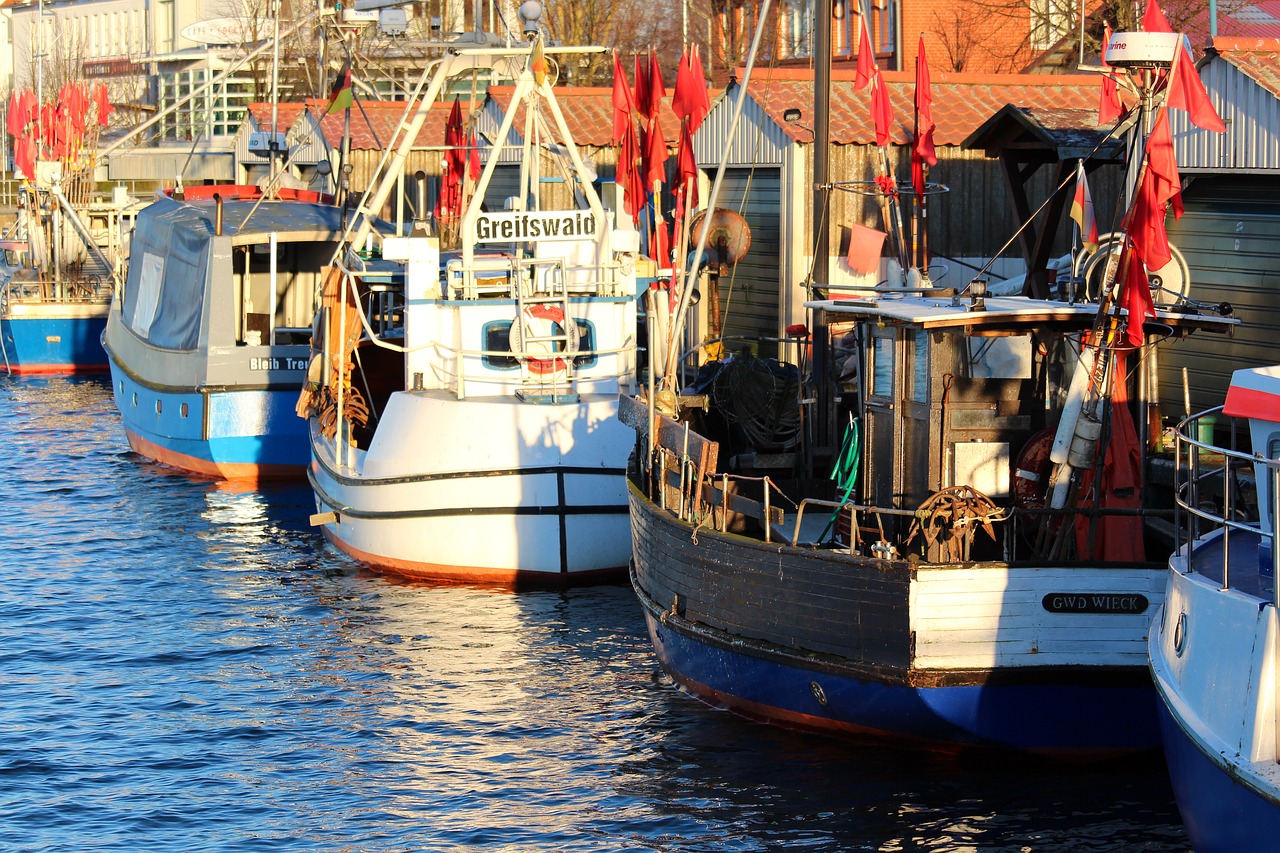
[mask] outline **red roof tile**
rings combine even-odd
[[[395,139],[395,131],[405,114],[406,101],[364,101],[351,109],[351,149],[356,150],[374,150],[387,147]],[[343,113],[324,115],[327,100],[308,99],[305,103],[281,103],[278,108],[279,129],[285,130],[301,119],[304,111],[320,118],[322,131],[328,144],[333,148],[341,147],[344,125]],[[433,103],[415,144],[415,148],[428,148],[443,145],[445,128],[452,108],[452,101]],[[251,104],[248,109],[260,127],[265,129],[270,123],[270,104]],[[465,120],[478,103],[463,100],[461,107]]]
[[[612,89],[603,87],[558,87],[553,90],[569,131],[578,146],[607,147],[612,145]],[[679,121],[671,109],[671,95],[662,101],[659,113],[659,120],[664,138],[669,148],[673,148],[678,144]],[[505,114],[514,92],[514,86],[491,86],[489,96]],[[517,113],[513,127],[518,132],[523,132],[524,112],[522,107]]]
[[[1280,38],[1229,38],[1220,36],[1213,40],[1212,47],[1225,60],[1272,94],[1280,98]]]
[[[933,115],[936,125],[935,144],[958,145],[991,116],[1009,103],[1033,110],[1041,122],[1053,115],[1096,123],[1102,77],[1094,75],[1010,75],[934,72],[932,76]],[[813,75],[809,69],[757,69],[752,75],[750,92],[767,114],[796,141],[813,142],[813,132],[799,125],[813,126]],[[870,89],[854,89],[854,71],[841,69],[832,72],[830,138],[834,144],[865,144],[874,142],[874,127],[870,114]],[[905,145],[914,119],[915,72],[882,72],[888,85],[894,117],[891,142]],[[782,113],[792,108],[802,110],[798,124],[784,122]]]

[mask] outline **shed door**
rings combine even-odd
[[[1197,178],[1183,193],[1185,211],[1180,220],[1168,219],[1169,241],[1183,253],[1190,271],[1189,298],[1213,304],[1229,301],[1241,323],[1232,336],[1200,333],[1162,348],[1159,386],[1162,414],[1169,417],[1184,413],[1182,370],[1186,368],[1192,413],[1220,405],[1233,369],[1275,364],[1275,341],[1280,340],[1280,179],[1257,175],[1245,177]]]
[[[723,336],[731,338],[777,338],[780,312],[780,180],[781,174],[778,168],[727,168],[716,206],[739,213],[747,220],[751,234],[750,248],[745,258],[718,282]],[[777,343],[770,341],[757,341],[753,347],[760,356],[778,356]],[[742,341],[726,341],[728,351],[740,349]]]

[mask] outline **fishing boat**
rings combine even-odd
[[[634,557],[630,573],[659,663],[677,686],[711,704],[775,724],[829,733],[902,739],[939,750],[1008,749],[1085,761],[1159,746],[1156,701],[1145,658],[1150,621],[1164,594],[1164,566],[1152,529],[1167,528],[1169,512],[1143,483],[1150,415],[1150,354],[1199,332],[1225,333],[1238,321],[1184,297],[1156,308],[1147,271],[1162,245],[1146,232],[1131,239],[1096,301],[1077,291],[1051,299],[991,294],[981,273],[959,288],[930,283],[926,266],[887,286],[840,291],[815,288],[810,326],[791,329],[790,351],[822,357],[822,370],[756,356],[752,342],[724,344],[731,357],[697,366],[696,380],[676,386],[679,375],[668,370],[646,395],[624,401],[620,415],[638,434],[629,487]],[[821,471],[813,461],[821,447],[831,447]]]
[[[372,259],[347,254],[324,286],[312,375],[298,408],[308,418],[317,524],[336,547],[378,571],[434,581],[506,585],[558,585],[624,577],[630,551],[624,470],[632,437],[616,418],[619,392],[632,387],[635,370],[638,235],[617,225],[603,206],[553,91],[558,60],[597,48],[549,47],[536,23],[537,3],[521,6],[528,41],[507,45],[489,36],[469,37],[424,69],[415,117],[402,127],[386,182],[361,201],[364,209],[379,210],[428,109],[450,78],[485,68],[516,82],[496,140],[509,140],[520,117],[520,184],[501,210],[490,210],[484,199],[505,145],[495,143],[469,194],[453,190],[443,196],[438,216],[408,237],[375,240]],[[366,245],[358,230],[348,245]]]
[[[1169,559],[1166,594],[1150,640],[1150,669],[1161,700],[1161,724],[1166,760],[1176,798],[1192,847],[1199,852],[1271,849],[1280,833],[1280,712],[1276,700],[1275,676],[1280,659],[1280,626],[1277,619],[1276,550],[1277,497],[1280,487],[1280,366],[1236,370],[1222,406],[1189,418],[1179,426],[1177,445],[1181,546]]]
[[[12,374],[103,372],[108,367],[100,341],[110,303],[125,259],[128,227],[138,202],[120,192],[108,200],[95,199],[73,204],[62,191],[60,180],[26,184],[20,191],[17,222],[0,243],[5,258],[0,273],[0,353],[5,371]]]
[[[304,475],[310,454],[305,429],[293,412],[309,361],[314,295],[344,231],[344,210],[316,192],[282,189],[266,195],[258,186],[207,186],[162,194],[137,215],[125,288],[111,306],[102,343],[109,361],[113,393],[130,446],[141,456],[199,476],[245,481]]]

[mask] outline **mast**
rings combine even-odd
[[[832,56],[831,25],[834,0],[816,0],[815,11],[814,74],[814,127],[812,224],[813,230],[813,258],[809,280],[806,284],[810,301],[819,298],[816,291],[827,286],[830,280],[829,224],[825,215],[831,191],[829,173],[830,125],[830,85]],[[806,475],[812,476],[815,452],[829,448],[832,428],[832,412],[830,395],[823,392],[829,361],[827,334],[822,312],[815,310],[811,316],[810,326],[812,337],[814,383],[819,390],[817,394],[815,431],[806,462]]]

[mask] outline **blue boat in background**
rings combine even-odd
[[[311,456],[305,421],[294,413],[308,365],[315,295],[344,228],[344,211],[319,193],[282,189],[267,197],[255,186],[190,187],[179,197],[163,195],[139,214],[132,245],[127,282],[110,311],[103,340],[110,366],[113,391],[131,448],[149,459],[196,475],[246,481],[302,476]]]
[[[131,217],[138,202],[119,191],[110,201],[96,201],[77,206],[70,203],[56,183],[23,186],[20,196],[18,220],[0,245],[0,353],[5,371],[11,374],[45,374],[107,371],[107,360],[100,341],[115,287],[122,274]]]
[[[1150,639],[1150,669],[1161,700],[1161,728],[1172,786],[1196,853],[1274,849],[1280,834],[1280,715],[1277,703],[1277,665],[1280,660],[1280,626],[1276,606],[1276,503],[1280,485],[1280,366],[1236,370],[1223,407],[1196,415],[1180,425],[1177,445],[1183,546],[1170,557],[1165,600]],[[1223,417],[1247,421],[1247,432],[1231,425],[1232,447],[1213,446],[1214,420],[1221,435],[1229,434]],[[1257,512],[1253,511],[1250,486],[1256,488]]]

